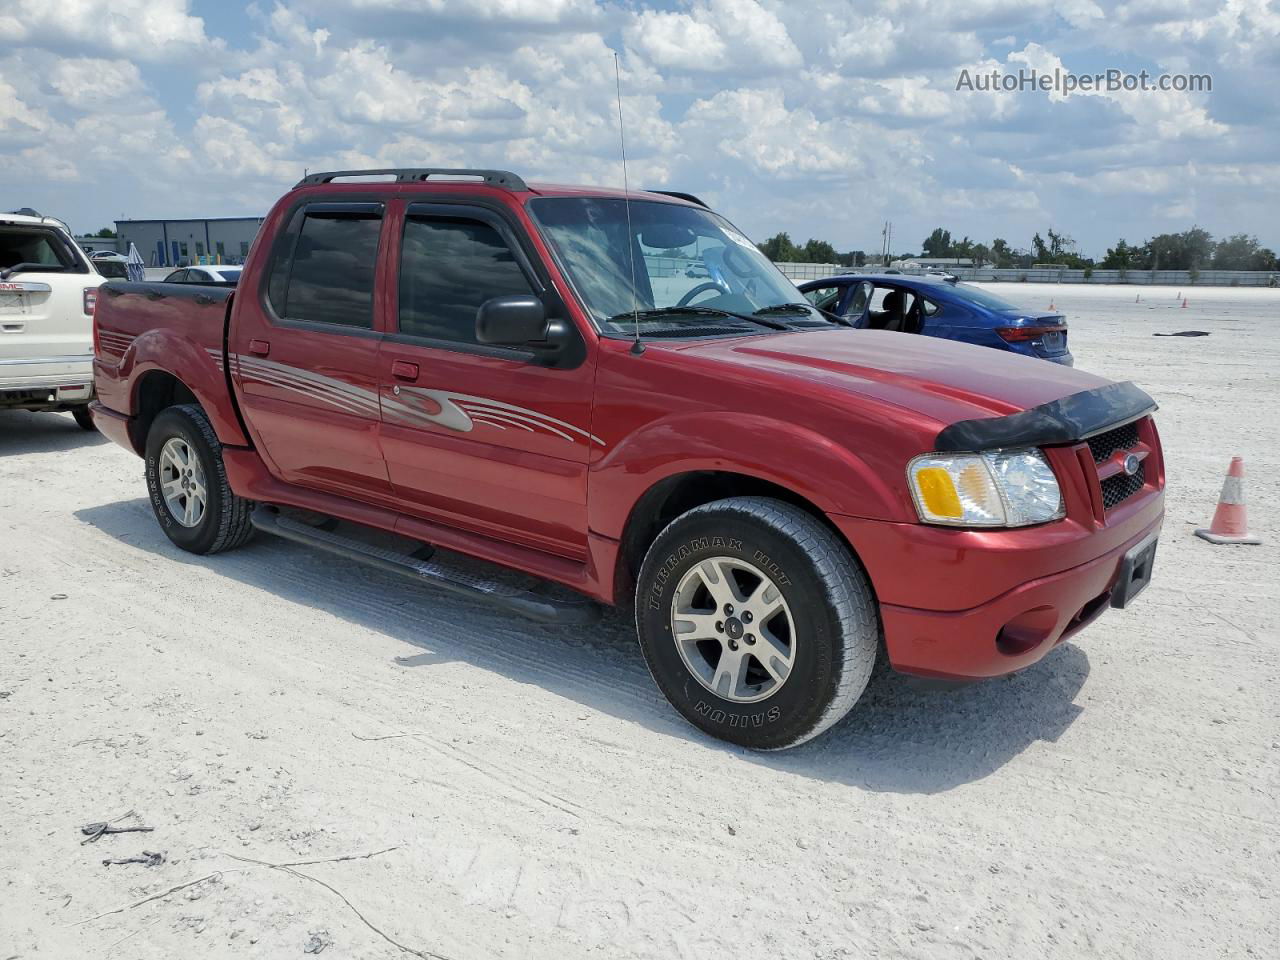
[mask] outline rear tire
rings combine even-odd
[[[74,407],[71,412],[75,421],[83,430],[90,431],[94,431],[97,429],[88,405]]]
[[[743,497],[716,501],[682,514],[663,530],[646,554],[637,582],[636,617],[640,643],[654,680],[673,706],[694,725],[713,736],[753,749],[775,750],[796,746],[824,732],[848,713],[866,686],[876,662],[881,632],[877,608],[867,577],[846,546],[821,521],[797,506],[769,498]]]
[[[220,443],[207,417],[198,405],[184,404],[165,409],[155,419],[148,434],[146,448],[146,477],[150,501],[159,524],[171,541],[184,550],[198,554],[212,554],[240,546],[251,537],[253,530],[249,519],[254,503],[233,493],[228,484]]]

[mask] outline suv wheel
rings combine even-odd
[[[637,583],[636,614],[640,643],[652,675],[665,696],[686,719],[709,734],[752,749],[783,749],[808,741],[839,721],[858,700],[875,666],[880,636],[879,619],[866,575],[842,542],[816,518],[796,506],[768,498],[744,497],[717,501],[684,513],[665,528],[647,552]]]
[[[215,553],[241,545],[249,539],[253,530],[249,520],[252,502],[234,494],[228,485],[219,442],[211,425],[199,405],[187,404],[166,408],[156,418],[148,434],[146,449],[146,476],[151,505],[160,525],[170,540],[183,549],[196,554]]]
[[[73,407],[71,411],[76,424],[80,426],[83,430],[90,431],[96,430],[96,424],[95,424],[88,406],[85,405]]]

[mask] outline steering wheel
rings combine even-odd
[[[708,281],[698,284],[683,295],[678,302],[676,306],[688,306],[694,298],[701,293],[712,290],[723,293],[723,288],[717,283]]]

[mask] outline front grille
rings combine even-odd
[[[1118,450],[1130,449],[1139,443],[1138,424],[1134,422],[1092,437],[1087,441],[1095,464],[1099,464],[1107,460]]]
[[[1138,471],[1134,475],[1116,474],[1101,481],[1101,487],[1104,509],[1109,509],[1137,493],[1145,485],[1145,464],[1139,466]]]

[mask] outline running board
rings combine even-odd
[[[389,550],[346,537],[322,526],[314,526],[284,515],[269,507],[259,506],[251,514],[251,524],[262,532],[290,540],[460,595],[485,602],[536,621],[566,625],[583,625],[596,622],[602,614],[599,605],[592,600],[570,601],[541,596],[530,591],[454,569],[442,563]]]

